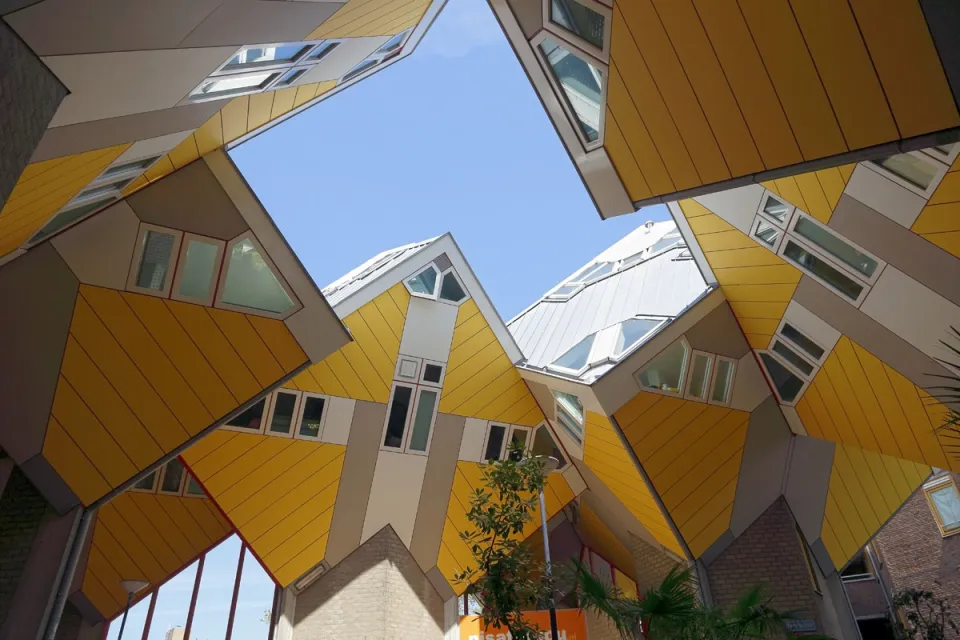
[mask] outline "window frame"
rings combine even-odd
[[[586,410],[583,406],[582,400],[574,394],[567,392],[550,389],[554,399],[554,413],[555,419],[574,442],[578,446],[582,448],[585,442],[586,428]],[[575,397],[580,404],[583,415],[582,419],[578,419],[571,410],[564,407],[561,399],[557,394],[565,394]],[[579,435],[572,434],[564,426],[563,422],[560,417],[561,412],[568,417],[578,428]]]
[[[850,276],[869,287],[874,286],[885,268],[887,263],[859,245],[851,241],[822,223],[815,218],[801,211],[797,210],[796,214],[791,219],[787,229],[791,239],[816,248],[819,255],[827,259],[835,266],[844,271],[846,275]],[[847,265],[843,261],[836,257],[795,231],[795,227],[801,220],[805,220],[813,224],[830,235],[862,253],[876,262],[877,266],[872,276],[868,276]]]
[[[925,199],[929,200],[939,186],[951,166],[929,154],[919,151],[912,151],[887,154],[874,160],[869,160],[859,163],[862,165]],[[889,169],[879,164],[880,160],[894,155],[910,155],[924,162],[932,163],[937,170],[930,184],[926,189],[922,188],[903,178]]]
[[[729,406],[731,402],[735,385],[738,365],[738,360],[736,359],[717,354],[715,354],[708,386],[708,396],[706,400],[707,403],[715,406]],[[725,402],[721,402],[713,399],[713,396],[717,381],[717,375],[719,372],[721,362],[727,362],[732,365]]]
[[[207,497],[206,491],[198,479],[190,473],[189,469],[184,464],[185,478],[183,484],[182,497],[195,499]],[[195,482],[200,489],[200,493],[190,493],[189,489],[191,480]]]
[[[481,460],[480,464],[488,464],[492,461],[502,461],[505,456],[505,452],[508,448],[509,444],[509,438],[511,431],[511,424],[491,420],[487,422],[486,431],[480,453]],[[504,430],[504,438],[497,456],[495,458],[487,459],[486,454],[490,437],[494,427],[502,427]]]
[[[634,380],[639,387],[641,391],[659,394],[671,397],[683,398],[686,389],[687,379],[690,373],[690,365],[692,361],[692,348],[684,335],[675,340],[666,346],[654,355],[638,369],[633,372],[633,376]],[[685,346],[686,353],[682,367],[680,384],[677,392],[668,391],[657,388],[650,388],[644,385],[640,380],[640,374],[648,368],[658,356],[678,342],[682,342]]]
[[[532,453],[535,445],[537,435],[540,429],[545,429],[555,448],[560,450],[563,458],[563,463],[553,473],[561,473],[569,467],[570,463],[570,456],[567,450],[563,445],[562,440],[549,420],[545,419],[536,426],[531,428],[531,438],[529,441],[528,451]]]
[[[271,392],[254,402],[244,409],[233,414],[227,419],[228,421],[234,417],[253,407],[261,401],[265,402],[260,426],[258,430],[230,425],[226,421],[218,428],[241,433],[266,435],[267,418],[272,410],[273,393]]]
[[[405,431],[403,442],[402,453],[424,456],[428,456],[429,454],[435,430],[437,416],[439,411],[440,397],[441,393],[438,387],[416,385],[413,401],[407,420],[408,425]],[[415,418],[420,405],[422,395],[424,391],[435,393],[437,397],[430,420],[427,439],[424,451],[412,449],[410,446],[413,435]]]
[[[599,330],[586,335],[561,354],[553,361],[546,365],[547,369],[569,375],[575,377],[579,377],[590,368],[597,365],[592,364],[597,346],[599,334],[603,330]],[[592,341],[585,360],[584,366],[578,370],[554,364],[554,363],[591,336],[594,337]]]
[[[960,153],[960,142],[949,143],[947,144],[952,144],[952,149],[947,155],[935,150],[935,147],[941,145],[935,145],[919,150],[923,153],[935,159],[940,162],[953,166],[952,165]]]
[[[292,439],[297,427],[296,418],[300,413],[300,407],[302,400],[302,391],[283,388],[279,388],[270,393],[271,400],[266,410],[262,435],[285,438]],[[293,411],[291,417],[291,429],[289,433],[271,431],[270,426],[273,419],[277,403],[276,400],[281,393],[295,396],[295,401]]]
[[[524,457],[528,457],[532,448],[534,432],[534,428],[521,425],[515,425],[511,424],[506,437],[506,443],[502,460],[506,460],[509,455],[509,448],[512,443],[514,434],[519,431],[522,431],[527,433],[524,449]]]
[[[765,190],[761,199],[760,203],[756,212],[758,216],[784,231],[790,226],[791,222],[794,217],[797,210],[796,206],[790,203],[784,198],[777,194],[769,190]],[[765,211],[765,206],[771,197],[785,205],[788,209],[784,222],[782,222]]]
[[[683,387],[683,394],[682,395],[684,399],[704,403],[708,403],[709,398],[712,390],[712,382],[715,371],[714,367],[715,363],[716,354],[711,353],[700,350],[691,350],[689,358],[689,365]],[[704,397],[699,397],[693,394],[690,389],[693,379],[693,373],[694,359],[698,356],[705,356],[707,359],[707,369],[704,382]]]
[[[435,263],[432,261],[419,267],[407,276],[403,278],[402,282],[410,295],[418,298],[438,301],[439,290],[442,283],[442,275],[440,270]],[[408,281],[419,276],[428,269],[433,269],[437,275],[434,285],[432,294],[426,294],[419,292],[414,292]]]
[[[782,363],[788,363],[791,371],[800,378],[806,380],[812,380],[821,367],[807,356],[806,352],[799,349],[794,343],[778,333],[771,337],[767,351],[778,356],[778,360]],[[808,374],[803,372],[799,369],[784,356],[774,350],[774,344],[778,342],[782,343],[787,349],[795,354],[803,362],[812,367],[812,371]]]
[[[213,307],[222,309],[271,318],[284,320],[304,307],[282,274],[256,237],[253,231],[248,229],[239,235],[226,242],[217,284]],[[230,265],[229,256],[232,252],[233,247],[244,239],[249,239],[290,299],[293,303],[292,308],[282,314],[274,312],[224,302],[223,298],[225,286],[229,273]]]
[[[421,376],[421,371],[423,362],[422,358],[400,354],[398,357],[395,369],[394,379],[400,382],[412,384],[417,384]],[[406,377],[401,374],[402,365],[404,361],[412,362],[417,366],[412,377]]]
[[[140,222],[127,280],[127,290],[133,292],[149,295],[161,298],[169,298],[173,287],[173,283],[176,278],[176,268],[178,263],[184,232],[182,231],[148,223]],[[149,231],[166,234],[174,236],[174,242],[168,264],[168,271],[169,277],[165,278],[165,287],[161,290],[149,289],[137,286],[136,282],[138,277],[144,250],[146,236]]]
[[[644,320],[659,321],[657,325],[651,329],[639,339],[623,350],[617,351],[615,347],[610,357],[615,361],[619,361],[630,354],[645,343],[668,322],[668,318],[660,316],[652,316],[640,314],[625,319],[617,323],[617,332],[614,341],[614,347],[622,334],[623,324],[631,320]]]
[[[176,264],[176,269],[171,287],[170,299],[191,303],[197,303],[207,306],[212,306],[217,293],[219,276],[223,268],[226,242],[222,240],[188,232],[183,232],[178,258]],[[182,295],[177,292],[183,273],[183,267],[187,257],[187,251],[191,240],[217,246],[217,253],[214,261],[215,265],[209,284],[209,294],[203,299]]]
[[[97,184],[112,182],[116,179],[130,177],[135,178],[142,175],[159,161],[166,154],[160,154],[156,155],[148,155],[131,159],[127,159],[120,161],[119,158],[109,165],[92,181],[87,185],[90,186]],[[106,175],[109,170],[114,167],[142,163],[147,160],[150,161],[141,168],[134,168],[119,172],[110,176]]]
[[[871,286],[861,278],[855,276],[847,269],[841,266],[827,254],[802,239],[790,234],[782,243],[777,253],[786,263],[796,268],[834,293],[843,300],[858,308],[862,303],[871,290]],[[834,286],[802,265],[785,255],[788,244],[788,240],[798,245],[804,250],[812,254],[838,271],[843,275],[853,280],[863,288],[856,299],[852,299]],[[878,268],[878,275],[881,270]]]
[[[137,488],[136,483],[126,490],[137,493],[156,494],[160,485],[160,477],[165,466],[165,464],[152,472],[153,478],[152,487],[149,489]]]
[[[447,371],[447,367],[445,362],[431,360],[425,359],[421,359],[421,364],[417,378],[417,386],[424,386],[436,389],[442,389],[443,384]],[[424,380],[424,376],[426,372],[427,365],[439,366],[441,369],[441,373],[439,382],[432,382]]]
[[[778,253],[782,245],[787,234],[785,229],[776,225],[767,217],[761,214],[757,214],[752,224],[750,234],[750,238],[764,248],[774,253]],[[768,244],[757,235],[761,224],[771,225],[778,233],[777,239],[773,245]]]
[[[410,425],[414,407],[417,399],[417,385],[415,382],[395,381],[393,382],[387,404],[387,408],[378,448],[382,451],[388,451],[398,453],[404,453],[405,446],[410,432]],[[391,415],[391,410],[396,392],[399,387],[405,387],[411,389],[411,401],[406,413],[404,421],[404,430],[401,439],[401,443],[399,447],[389,446],[385,442]]]
[[[784,317],[780,322],[775,333],[775,337],[779,337],[784,341],[808,361],[812,363],[818,368],[824,364],[831,351],[825,347],[822,343],[810,336],[808,332],[797,326],[796,322]],[[783,333],[784,326],[788,324],[815,345],[822,349],[823,353],[819,358],[816,358]]]
[[[59,216],[99,200],[95,199],[80,201],[72,199],[45,220],[43,224],[36,229],[23,243],[20,247],[27,249],[42,243],[51,238],[56,236],[77,225],[116,203],[120,200],[120,196],[115,195],[103,198],[102,205],[92,210],[78,218],[64,225],[42,238],[34,240],[35,236],[55,219]]]
[[[301,391],[300,398],[294,420],[293,434],[293,438],[308,441],[322,442],[324,434],[331,398],[327,395],[313,392]],[[324,404],[320,420],[319,432],[317,436],[308,436],[300,434],[300,427],[307,402],[311,398],[323,399]]]
[[[445,304],[458,307],[470,299],[472,298],[463,282],[463,281],[456,272],[452,266],[440,273],[438,280],[438,284],[436,288],[436,301]],[[443,280],[448,274],[452,275],[461,288],[465,295],[463,299],[459,301],[448,300],[440,297],[440,293],[442,289]]]
[[[180,461],[183,471],[177,491],[167,491],[163,490],[163,481],[169,468],[170,460],[160,468],[158,475],[159,480],[156,484],[156,495],[178,496],[182,497],[184,493],[186,485],[186,481],[189,474],[187,467]]]
[[[595,0],[570,0],[596,12],[604,17],[603,47],[599,48],[585,39],[553,21],[551,15],[551,0],[543,0],[541,4],[543,29],[562,39],[569,41],[590,54],[605,62],[609,61],[613,13],[610,7]]]
[[[540,65],[543,72],[576,135],[580,141],[586,153],[603,147],[605,138],[605,124],[607,97],[609,82],[609,68],[607,64],[569,40],[542,27],[530,41],[531,48]],[[583,56],[586,62],[594,66],[601,74],[601,91],[599,103],[599,119],[597,140],[590,142],[586,137],[576,113],[572,109],[566,94],[561,87],[549,62],[545,58],[539,45],[547,37],[559,39],[561,44],[565,45],[572,54]]]
[[[761,370],[771,389],[779,403],[785,406],[795,406],[802,398],[805,392],[811,383],[813,376],[807,378],[799,373],[791,364],[787,362],[778,354],[769,349],[757,350],[757,354],[765,353],[784,367],[792,374],[800,380],[802,384],[793,400],[789,401],[784,400],[779,391],[773,379],[772,375],[768,370],[762,359],[758,356],[758,360]]]
[[[932,479],[922,485],[924,495],[936,522],[940,533],[943,538],[949,537],[960,533],[960,522],[948,530],[943,523],[943,519],[932,498],[932,493],[951,486],[959,502],[960,500],[960,492],[954,479],[948,472],[943,475]]]

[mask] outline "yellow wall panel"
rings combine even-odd
[[[43,456],[70,487],[84,505],[89,505],[111,490],[111,486],[86,456],[56,419],[51,416],[49,420],[43,446]]]
[[[262,387],[266,387],[276,382],[286,373],[291,373],[282,369],[273,355],[264,343],[248,319],[245,314],[213,308],[208,308],[208,312],[221,331],[242,359]]]
[[[248,108],[248,118],[246,127],[247,131],[252,131],[262,126],[271,120],[271,114],[275,98],[277,91],[269,91],[251,96]]]
[[[405,22],[396,23],[398,19],[409,21],[413,19],[406,14],[422,14],[430,4],[425,0],[350,0],[330,18],[323,23],[308,36],[307,40],[331,38],[354,37],[381,35],[392,35],[406,28]]]
[[[239,96],[229,101],[221,110],[223,138],[225,143],[229,143],[247,133],[248,111],[250,96]]]
[[[184,139],[184,140],[168,153],[169,158],[175,168],[179,169],[200,157],[200,153],[198,147],[195,136],[191,134]]]
[[[279,320],[252,315],[248,315],[247,318],[284,372],[290,372],[306,363],[308,359],[296,339],[283,322]]]
[[[637,162],[618,125],[615,117],[607,107],[604,124],[604,146],[612,162],[632,201],[636,201],[648,198],[653,194],[637,163]]]
[[[944,177],[927,204],[911,227],[912,231],[955,256],[960,257],[960,169],[960,160],[954,162],[950,170]]]

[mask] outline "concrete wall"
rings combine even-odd
[[[323,638],[336,638],[340,640],[383,640],[399,638],[415,638],[427,640],[443,640],[444,602],[395,532],[389,526],[383,528],[320,579],[297,597],[293,619],[293,640],[319,640]]]

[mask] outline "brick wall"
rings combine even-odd
[[[5,203],[17,180],[28,162],[59,105],[66,94],[66,90],[56,77],[33,53],[6,23],[0,20],[0,57],[3,61],[3,71],[0,75],[0,208]]]
[[[897,513],[881,530],[872,543],[881,556],[882,571],[888,579],[891,591],[895,592],[910,588],[932,591],[951,605],[955,621],[960,622],[960,535],[942,537],[922,490],[917,490]],[[947,638],[960,638],[958,634],[948,632]]]
[[[27,562],[34,539],[39,530],[42,519],[48,508],[46,500],[33,486],[22,472],[18,468],[13,470],[0,499],[0,628],[6,619],[18,585]]]
[[[444,618],[443,601],[392,528],[388,525],[297,597],[293,625],[293,640],[317,640],[328,638],[340,640],[382,640],[401,638],[415,638],[427,640],[442,640]]]
[[[814,592],[793,517],[782,497],[773,504],[707,568],[710,590],[714,603],[724,607],[732,606],[742,594],[755,585],[764,585],[767,595],[772,597],[772,606],[783,611],[796,610],[801,618],[815,620],[822,629],[817,609],[817,597]]]
[[[606,617],[600,615],[592,611],[585,611],[584,616],[586,625],[587,637],[590,640],[621,640],[621,636],[617,630],[615,625]]]
[[[635,562],[637,578],[638,590],[641,595],[650,588],[658,586],[669,572],[678,562],[676,558],[636,536],[630,534],[629,548]]]

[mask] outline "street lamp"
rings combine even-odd
[[[125,625],[130,606],[134,595],[148,586],[149,582],[141,580],[122,580],[120,584],[127,594],[127,598],[123,616],[117,640],[122,640]]]
[[[545,567],[545,572],[550,591],[548,604],[551,628],[552,640],[559,640],[556,610],[552,585],[552,574],[547,516],[544,493],[542,488],[539,493],[539,500],[541,515],[541,525],[544,545]],[[523,464],[532,461],[539,461],[542,465],[544,476],[556,470],[560,464],[557,458],[550,456],[537,456],[523,460]]]

